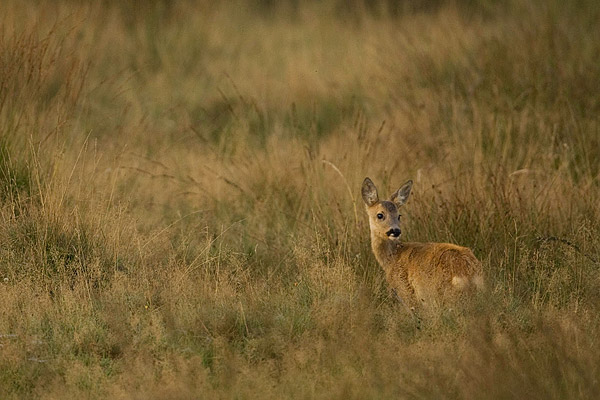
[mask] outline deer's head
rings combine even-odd
[[[369,219],[370,228],[372,236],[393,240],[399,240],[401,234],[399,209],[407,200],[410,194],[413,182],[410,180],[403,185],[391,196],[389,200],[380,200],[374,183],[367,177],[363,182],[361,193],[366,209]]]

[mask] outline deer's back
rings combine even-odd
[[[389,279],[393,281],[405,280],[409,282],[389,282],[393,285],[394,283],[403,284],[407,283],[411,286],[416,298],[423,301],[470,287],[480,288],[483,284],[481,264],[469,248],[447,243],[410,243],[403,243],[402,249],[399,253],[394,265],[389,272]]]

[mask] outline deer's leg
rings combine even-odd
[[[396,288],[392,288],[391,292],[392,292],[394,298],[404,307],[408,314],[412,316],[415,321],[417,325],[417,329],[420,329],[421,321],[420,317],[417,315],[415,307],[412,300],[413,297],[409,290],[399,290]]]

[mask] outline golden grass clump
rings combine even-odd
[[[600,352],[596,342],[600,329],[600,167],[599,96],[600,9],[594,2],[380,1],[279,2],[250,0],[231,2],[168,2],[162,1],[42,2],[6,0],[0,19],[0,399],[134,398],[526,398],[555,399],[600,397]],[[388,294],[384,278],[370,250],[368,225],[359,190],[365,176],[374,178],[386,194],[409,178],[416,182],[404,211],[403,230],[407,240],[457,243],[470,247],[482,262],[489,291],[459,306],[433,310],[417,325]]]

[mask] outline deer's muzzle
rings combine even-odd
[[[392,237],[396,238],[400,236],[401,234],[401,230],[398,228],[393,228],[395,229],[390,229],[390,230],[386,232],[386,234],[388,237]]]

